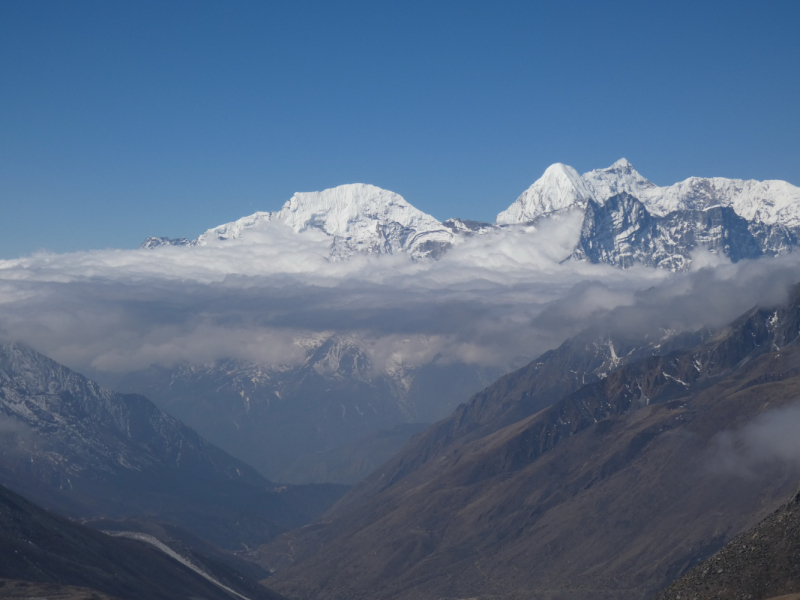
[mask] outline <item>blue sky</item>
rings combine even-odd
[[[398,192],[417,207],[443,220],[453,216],[490,221],[553,162],[566,162],[582,172],[627,157],[641,173],[662,186],[693,175],[786,180],[800,185],[800,2],[433,2],[166,2],[5,0],[0,5],[0,205],[4,227],[0,242],[0,259],[46,249],[56,251],[137,246],[146,235],[194,237],[206,229],[259,210],[276,210],[296,191],[311,191],[351,182],[367,182]]]

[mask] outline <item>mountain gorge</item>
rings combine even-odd
[[[430,364],[414,368],[398,364],[381,371],[375,369],[365,349],[366,341],[353,335],[322,334],[306,342],[306,358],[300,366],[263,366],[248,362],[227,360],[207,365],[187,365],[170,369],[156,366],[128,375],[116,383],[115,387],[144,394],[162,408],[196,429],[206,438],[254,467],[267,476],[286,483],[355,483],[354,475],[336,475],[335,470],[314,464],[326,460],[325,455],[360,438],[395,429],[395,433],[382,436],[391,442],[382,452],[370,452],[357,472],[364,476],[390,458],[407,439],[401,432],[415,429],[396,429],[401,425],[435,421],[450,413],[460,402],[495,379],[501,372],[496,368],[472,368],[462,364]],[[289,467],[298,461],[306,467]],[[326,474],[313,474],[323,467]]]
[[[800,356],[797,343],[800,326],[800,295],[797,288],[787,306],[756,308],[692,348],[632,361],[565,395],[549,407],[538,411],[536,365],[509,376],[409,443],[398,456],[361,483],[317,524],[277,539],[260,550],[262,564],[279,570],[273,582],[279,591],[300,598],[423,598],[430,597],[641,598],[653,593],[721,547],[727,541],[774,510],[797,487],[798,463],[769,460],[747,478],[725,467],[727,432],[742,431],[759,419],[794,406],[800,387]]]
[[[441,223],[391,192],[360,183],[294,196],[279,211],[259,213],[210,229],[195,239],[148,238],[141,249],[27,257],[0,263],[4,300],[0,328],[97,377],[102,386],[15,341],[0,344],[0,483],[48,508],[115,535],[203,561],[226,582],[245,571],[294,600],[451,598],[640,599],[656,593],[777,508],[800,479],[800,462],[761,447],[775,421],[793,422],[800,385],[800,288],[785,289],[797,279],[800,193],[788,183],[693,178],[666,188],[653,185],[624,160],[583,175],[563,164],[553,165],[491,224],[454,218]]]

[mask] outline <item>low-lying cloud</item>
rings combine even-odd
[[[436,262],[414,263],[405,256],[359,256],[338,263],[325,260],[330,239],[313,230],[299,235],[276,223],[245,240],[211,247],[167,247],[154,250],[107,250],[56,255],[44,253],[0,262],[0,335],[21,341],[75,369],[92,372],[124,373],[156,364],[205,363],[224,358],[249,360],[262,364],[295,364],[304,358],[308,340],[321,332],[352,334],[363,339],[378,369],[398,364],[416,365],[435,360],[505,367],[526,357],[532,358],[592,324],[626,335],[723,325],[756,303],[776,303],[785,298],[787,287],[800,278],[800,255],[731,264],[701,252],[696,263],[712,265],[692,272],[675,274],[651,268],[621,269],[567,260],[581,227],[579,215],[545,221],[536,228],[515,229],[467,239]]]
[[[800,470],[800,401],[791,405],[771,410],[760,415],[749,424],[735,431],[726,431],[719,434],[713,439],[713,470],[748,477],[754,477],[766,467],[776,466],[787,466]]]

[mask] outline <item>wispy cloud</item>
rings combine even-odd
[[[752,478],[766,467],[778,465],[800,469],[800,401],[791,405],[771,410],[760,415],[750,423],[738,430],[722,432],[715,437],[712,443],[713,452],[711,465],[713,470]]]

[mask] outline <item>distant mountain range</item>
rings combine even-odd
[[[797,245],[800,232],[800,189],[784,181],[748,181],[719,178],[691,178],[671,186],[659,187],[641,176],[626,159],[621,159],[608,168],[591,171],[581,176],[571,166],[554,164],[491,224],[458,219],[441,222],[415,208],[397,194],[367,184],[350,184],[318,192],[295,194],[277,213],[261,212],[208,230],[195,240],[149,237],[141,246],[150,249],[166,246],[211,246],[229,243],[257,243],[267,223],[282,224],[298,234],[312,231],[328,237],[328,258],[341,261],[357,254],[407,254],[414,260],[436,259],[471,235],[498,234],[515,226],[537,224],[542,218],[565,213],[581,213],[582,225],[576,232],[572,259],[606,263],[625,268],[639,264],[675,270],[687,270],[694,250],[701,247],[724,255],[734,261],[788,252]]]
[[[346,260],[360,254],[405,254],[418,261],[436,260],[476,235],[488,241],[541,228],[547,219],[566,217],[574,226],[566,260],[609,264],[626,269],[641,264],[680,272],[690,267],[693,253],[701,247],[735,261],[787,253],[797,246],[800,229],[800,189],[780,180],[765,182],[696,177],[662,188],[643,177],[623,158],[609,167],[582,174],[561,163],[553,165],[490,224],[459,219],[441,222],[415,208],[397,194],[370,185],[352,184],[317,192],[295,194],[279,211],[258,213],[208,230],[194,240],[149,237],[142,246],[157,252],[168,246],[223,248],[262,243],[281,226],[299,238],[311,235],[329,260]],[[398,364],[379,371],[372,368],[366,341],[353,333],[322,332],[303,341],[307,358],[298,366],[254,364],[239,360],[151,368],[131,374],[113,384],[120,389],[145,394],[164,409],[198,430],[202,435],[271,478],[296,483],[323,481],[355,482],[355,474],[323,464],[347,445],[346,453],[355,457],[353,443],[402,424],[436,421],[501,375],[501,370],[456,363],[433,363],[413,368]],[[377,467],[403,445],[402,435],[384,436],[384,451],[365,453],[358,474]],[[610,369],[603,366],[596,374],[579,367],[583,384]],[[572,374],[560,369],[553,377],[571,381]]]
[[[402,424],[431,423],[449,414],[458,404],[502,374],[499,368],[477,367],[458,363],[440,365],[435,363],[413,368],[399,364],[380,370],[374,369],[366,349],[367,342],[354,334],[343,335],[329,332],[303,339],[307,358],[298,366],[267,366],[239,360],[224,360],[209,364],[182,365],[170,368],[156,366],[129,374],[114,384],[117,388],[144,394],[165,410],[196,429],[206,438],[271,478],[286,483],[354,483],[391,457],[417,428],[397,427]],[[333,467],[340,447],[353,459],[358,452],[352,444],[361,438],[370,450],[357,459],[358,465]]]

